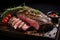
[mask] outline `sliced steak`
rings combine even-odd
[[[30,28],[31,27],[26,24],[25,23],[22,27],[23,30],[26,30]]]
[[[19,28],[19,29],[23,28],[21,29],[25,31],[29,28],[31,27],[29,25],[18,18],[14,17],[12,17],[9,22],[10,25],[11,23],[11,26],[15,29]]]
[[[34,20],[22,15],[17,16],[22,20],[28,23],[29,25],[30,23],[30,26],[34,27],[37,31],[39,29],[39,25],[38,22],[37,22]]]

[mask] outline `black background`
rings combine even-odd
[[[6,11],[5,10],[5,9],[18,6],[23,4],[25,2],[26,5],[36,9],[38,9],[45,13],[47,13],[49,11],[55,11],[59,13],[60,13],[59,9],[60,11],[60,8],[59,2],[60,2],[59,0],[0,0],[0,12]]]
[[[24,1],[26,5],[31,7],[40,10],[44,13],[46,14],[48,11],[55,11],[57,12],[60,13],[60,4],[59,3],[60,1],[59,0],[0,0],[0,12],[4,12],[8,8],[16,7],[16,6],[23,5]],[[59,14],[60,15],[60,14]],[[5,36],[4,37],[5,37]],[[59,37],[60,38],[60,37]],[[60,39],[59,40],[60,40]]]

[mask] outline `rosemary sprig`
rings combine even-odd
[[[5,10],[1,16],[2,17],[6,16],[4,15],[10,12],[12,12],[18,10],[30,10],[30,9],[35,13],[39,14],[43,12],[40,11],[27,6],[24,4],[24,6],[20,6],[12,8],[10,8],[6,9],[6,12]]]

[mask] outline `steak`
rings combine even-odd
[[[20,29],[24,30],[25,31],[29,28],[31,27],[25,22],[24,22],[18,18],[14,17],[12,17],[9,21],[8,23],[12,25],[11,26],[15,29],[19,28]]]
[[[30,26],[34,27],[37,31],[39,29],[39,25],[38,22],[37,22],[34,20],[22,15],[17,16],[22,20],[28,23],[29,25],[30,23]]]

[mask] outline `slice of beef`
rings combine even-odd
[[[13,27],[16,29],[17,29],[21,22],[19,19],[14,25]],[[12,22],[12,24],[13,24],[13,23]]]
[[[11,23],[11,26],[15,29],[20,29],[25,31],[30,28],[30,27],[27,23],[23,21],[18,18],[14,17],[12,17],[9,22],[10,25]]]
[[[30,19],[30,18],[23,15],[18,15],[20,16],[16,16],[18,17],[22,20],[28,23],[29,25],[30,23],[30,26],[34,27],[37,31],[39,29],[39,25],[38,22],[34,21],[36,20]]]
[[[26,31],[26,30],[30,28],[31,27],[26,24],[25,23],[22,27],[22,29]]]

